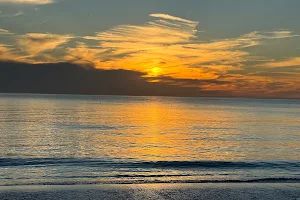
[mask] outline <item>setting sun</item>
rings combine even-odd
[[[157,67],[155,67],[151,69],[149,74],[149,76],[154,77],[155,77],[159,76],[161,71],[162,71],[161,68]]]

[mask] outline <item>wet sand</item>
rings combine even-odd
[[[228,200],[233,199],[242,199],[287,200],[300,200],[300,183],[211,183],[203,183],[199,184],[141,184],[119,185],[85,185],[63,186],[16,186],[0,187],[0,200],[21,199],[43,199],[47,200],[68,199],[76,200],[93,199],[115,199],[119,200],[126,199],[139,199],[152,200],[169,199],[176,200],[203,199],[207,200],[214,199],[224,199]]]

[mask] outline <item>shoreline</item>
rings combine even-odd
[[[2,186],[3,188],[8,187],[19,187],[52,186],[84,186],[105,185],[109,186],[113,185],[117,186],[118,185],[147,185],[164,184],[177,185],[182,184],[180,185],[195,184],[287,184],[291,183],[300,184],[300,179],[298,178],[266,178],[264,179],[260,179],[238,180],[234,180],[236,179],[230,180],[183,180],[165,181],[161,180],[149,181],[139,180],[141,181],[129,181],[131,180],[123,181],[95,181],[87,182],[89,181],[83,182],[44,182],[40,183],[12,184],[6,184],[0,185],[0,189]]]
[[[154,183],[152,184],[108,184],[86,185],[44,185],[0,186],[0,199],[70,199],[74,200],[79,199],[171,199],[175,200],[194,199],[247,199],[271,199],[269,200],[293,199],[297,200],[300,199],[300,183],[186,183],[184,184],[180,183],[160,184]]]

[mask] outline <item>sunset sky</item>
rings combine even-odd
[[[164,84],[187,90],[193,88],[219,96],[230,96],[300,98],[300,0],[231,0],[225,1],[215,0],[87,0],[0,0],[0,62],[23,63],[27,65],[35,65],[59,63],[67,63],[79,65],[83,67],[90,66],[98,69],[109,70],[126,70],[140,73],[142,78],[153,84]]]

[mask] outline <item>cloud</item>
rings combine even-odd
[[[177,17],[164,14],[152,14],[149,16],[157,18],[142,25],[124,25],[118,26],[106,31],[97,33],[95,36],[86,36],[85,39],[99,41],[99,46],[95,49],[82,45],[68,49],[68,61],[72,62],[72,58],[76,59],[76,63],[80,63],[80,60],[86,63],[92,64],[98,68],[109,70],[114,69],[124,69],[138,71],[145,74],[149,81],[166,83],[183,87],[197,87],[204,91],[231,91],[232,96],[258,96],[267,92],[276,95],[275,87],[269,87],[271,82],[276,82],[276,78],[280,75],[287,77],[292,77],[286,72],[277,72],[269,73],[263,70],[259,70],[255,73],[237,73],[231,74],[232,71],[242,72],[249,60],[256,59],[248,51],[249,47],[257,46],[266,40],[274,40],[299,36],[290,31],[284,31],[262,32],[256,31],[233,38],[208,41],[201,41],[197,34],[196,28],[199,23]],[[290,88],[296,88],[297,81],[287,81],[288,78],[283,80]]]
[[[281,39],[286,38],[299,37],[299,35],[294,35],[293,32],[285,30],[286,31],[281,31],[263,32],[255,31],[248,34],[243,35],[241,39],[261,40],[262,39]]]
[[[41,53],[48,51],[53,50],[57,48],[61,45],[66,43],[71,39],[75,37],[71,35],[61,35],[46,33],[47,34],[37,33],[28,33],[28,34],[20,36],[19,36],[17,40],[20,47],[30,55],[32,56],[36,56]]]
[[[47,4],[54,3],[54,0],[0,0],[0,3],[6,3],[21,4]]]
[[[11,62],[0,62],[0,92],[19,93],[36,93],[59,94],[76,94],[129,95],[145,95],[156,96],[160,95],[171,96],[225,96],[225,93],[216,91],[201,91],[201,88],[189,87],[182,88],[182,87],[165,83],[151,83],[145,78],[143,78],[143,73],[135,71],[123,70],[106,70],[96,69],[91,66],[83,67],[79,65],[68,63],[30,64]]]
[[[182,22],[189,24],[196,24],[197,26],[198,22],[190,21],[192,20],[187,20],[182,18],[176,17],[166,14],[150,14],[149,16],[158,18],[170,20]]]
[[[14,34],[9,31],[5,29],[1,29],[0,27],[0,35],[9,35]]]
[[[287,59],[286,60],[271,62],[264,63],[259,66],[272,67],[291,67],[296,66],[300,67],[300,57],[295,57]]]
[[[131,70],[135,70],[147,73],[149,77],[154,76],[169,76],[180,79],[193,79],[206,80],[215,79],[224,74],[229,70],[240,68],[251,56],[247,51],[248,47],[260,45],[263,40],[270,39],[279,39],[298,36],[289,31],[260,32],[255,31],[236,38],[232,38],[203,42],[198,39],[196,27],[200,23],[165,14],[151,14],[155,19],[143,25],[120,25],[106,31],[97,33],[95,36],[86,36],[85,39],[98,41],[102,54],[96,53],[93,50],[89,51],[85,49],[86,54],[82,54],[84,58],[81,59],[94,63],[97,66],[106,69],[124,68]],[[81,46],[69,50],[68,58],[71,58],[74,53],[74,57],[78,58],[78,53],[83,50]]]
[[[0,17],[7,18],[11,17],[15,17],[23,15],[24,13],[20,11],[16,12],[18,13],[4,15],[0,15]],[[1,14],[1,13],[0,12],[0,14]]]
[[[102,55],[106,52],[106,50],[98,48],[93,48],[88,46],[81,42],[77,42],[77,47],[75,48],[68,48],[66,53],[68,54],[63,58],[65,59],[66,61],[78,64],[85,65],[91,65],[96,66],[101,64],[100,58],[105,56]]]
[[[26,62],[33,62],[33,60],[30,60],[26,58],[27,57],[19,54],[18,54],[13,46],[9,45],[0,44],[0,61],[9,61]]]
[[[287,88],[291,91],[296,91],[300,84],[299,71],[291,68],[299,65],[299,57],[278,61],[257,55],[252,55],[249,47],[260,46],[265,40],[275,40],[295,37],[299,36],[288,30],[282,31],[263,32],[255,31],[232,38],[203,41],[197,31],[198,22],[193,21],[165,14],[151,14],[152,20],[144,24],[138,25],[120,25],[94,35],[79,37],[46,33],[30,33],[16,37],[17,43],[12,47],[2,47],[2,52],[6,52],[6,56],[0,57],[0,61],[9,57],[13,61],[23,62],[34,64],[66,62],[82,66],[92,66],[99,70],[124,70],[139,73],[138,80],[142,79],[150,84],[141,84],[146,87],[153,89],[150,83],[162,86],[162,87],[189,88],[188,90],[201,91],[201,95],[213,95],[213,91],[218,95],[225,94],[229,96],[274,96],[285,93],[282,91]],[[2,30],[3,35],[7,30]],[[71,39],[74,43],[69,43]],[[141,90],[140,95],[144,94]]]
[[[195,29],[198,23],[199,22],[195,22],[187,20],[183,20],[179,21],[180,18],[169,16],[168,18],[164,16],[164,17],[158,20],[152,21],[146,24],[141,26],[127,25],[121,25],[114,28],[108,31],[98,33],[96,36],[88,36],[84,38],[104,41],[111,42],[130,42],[152,44],[172,44],[181,42],[185,42],[192,37],[195,37],[196,30]]]
[[[11,58],[9,57],[13,57],[13,55],[11,51],[13,50],[9,48],[9,46],[2,44],[0,44],[0,60],[5,60]]]
[[[131,70],[136,70],[148,73],[149,76],[165,75],[180,78],[207,79],[217,78],[218,75],[211,71],[209,72],[205,69],[211,66],[216,68],[216,63],[220,64],[220,69],[226,69],[223,66],[230,68],[234,64],[241,62],[248,53],[244,51],[238,50],[250,46],[255,45],[253,41],[236,39],[200,43],[197,39],[196,35],[198,22],[196,22],[164,14],[152,14],[149,16],[158,18],[140,26],[126,25],[116,26],[110,30],[98,33],[94,36],[89,36],[83,37],[86,39],[99,41],[99,48],[103,49],[106,53],[105,58],[98,54],[98,66],[106,69],[119,68],[125,68]],[[70,56],[72,56],[72,52],[69,50]],[[71,51],[76,52],[75,48]]]
[[[8,60],[17,62],[32,63],[46,63],[61,62],[65,60],[63,58],[67,47],[62,46],[66,44],[76,36],[68,35],[62,35],[47,33],[30,33],[23,35],[18,35],[9,31],[4,29],[0,29],[0,35],[12,35],[10,38],[11,41],[15,40],[15,43],[10,43],[10,45],[4,44],[0,44],[1,55],[0,56],[0,60]],[[54,51],[62,53],[64,55],[55,54]]]

